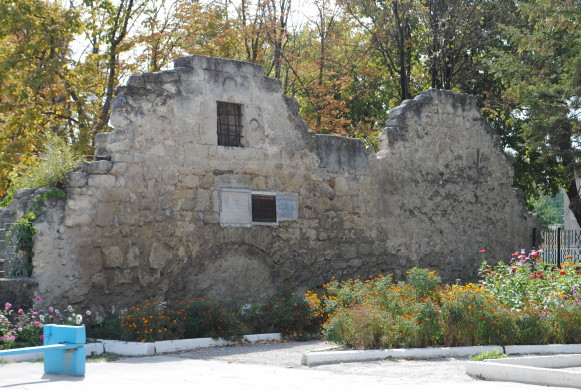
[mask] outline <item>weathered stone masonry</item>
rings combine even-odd
[[[282,95],[280,81],[265,77],[261,66],[248,63],[198,56],[177,58],[174,70],[132,76],[114,100],[111,119],[115,131],[97,135],[95,160],[69,176],[69,199],[50,204],[37,224],[33,277],[38,281],[38,293],[46,299],[89,304],[97,311],[126,306],[147,297],[168,299],[207,295],[223,301],[250,302],[272,293],[282,281],[306,289],[331,279],[392,272],[401,279],[406,269],[415,266],[434,268],[447,280],[477,278],[476,269],[482,258],[478,250],[486,248],[489,257],[500,259],[518,248],[530,246],[530,234],[537,220],[526,212],[513,187],[513,168],[494,135],[480,115],[472,96],[439,90],[428,91],[392,110],[387,124],[380,137],[380,152],[366,149],[360,140],[310,133],[297,112],[297,103]],[[241,113],[230,116],[240,121],[240,146],[218,146],[218,102],[235,103]],[[278,221],[252,223],[252,213],[271,212],[277,203]]]

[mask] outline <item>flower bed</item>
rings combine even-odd
[[[304,339],[321,332],[325,339],[357,349],[411,348],[437,346],[518,345],[581,343],[581,263],[567,262],[557,269],[544,265],[541,252],[523,253],[514,253],[510,262],[491,266],[484,263],[480,270],[483,280],[476,284],[442,285],[440,277],[433,271],[415,268],[408,271],[406,282],[395,282],[391,276],[379,276],[365,280],[332,281],[316,292],[296,295],[289,286],[284,286],[278,294],[261,303],[235,308],[228,308],[206,298],[167,302],[147,301],[101,319],[87,321],[87,337],[95,339],[111,339],[143,343],[196,338],[239,340],[246,334],[280,333],[287,338]],[[27,311],[13,308],[8,302],[0,313],[0,349],[42,344],[42,327],[45,323],[84,324],[90,313],[78,314],[70,306],[61,312],[51,307],[41,309],[39,296],[35,307]]]
[[[307,297],[319,317],[324,320],[323,335],[325,339],[357,349],[407,348],[437,346],[510,345],[560,343],[581,343],[581,295],[577,290],[581,285],[581,264],[565,263],[558,269],[544,266],[541,252],[533,252],[527,255],[523,252],[514,254],[511,262],[488,266],[485,262],[481,269],[482,281],[477,284],[455,285],[442,285],[439,276],[433,271],[414,268],[408,272],[407,282],[394,283],[391,276],[380,276],[366,280],[331,281],[318,293],[308,292]]]

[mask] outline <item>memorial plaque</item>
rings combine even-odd
[[[250,226],[251,222],[251,214],[250,191],[245,189],[221,189],[221,204],[220,221],[222,226]]]
[[[277,215],[278,219],[298,219],[298,196],[294,195],[277,195],[276,199],[276,203]]]

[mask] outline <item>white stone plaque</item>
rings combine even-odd
[[[220,224],[223,226],[250,226],[252,221],[251,212],[251,201],[250,190],[244,189],[240,189],[222,188],[220,192]]]
[[[289,219],[294,220],[298,219],[298,196],[294,195],[277,195],[276,199],[277,217],[279,219]]]

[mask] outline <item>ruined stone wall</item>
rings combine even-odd
[[[512,167],[470,96],[432,89],[391,111],[378,154],[365,147],[360,140],[313,134],[306,129],[295,102],[282,95],[280,81],[267,78],[259,65],[193,55],[176,60],[174,70],[132,76],[114,100],[111,121],[115,131],[97,136],[95,160],[70,176],[67,202],[52,208],[37,226],[34,277],[39,282],[38,293],[46,299],[91,304],[95,311],[123,307],[148,297],[161,299],[203,296],[239,303],[252,302],[272,293],[284,281],[301,288],[313,287],[330,279],[393,272],[400,279],[412,265],[437,269],[446,280],[475,278],[481,248],[499,259],[518,248],[529,246],[535,219],[525,211],[512,186]],[[287,200],[291,210],[273,223],[227,223],[244,211],[244,192],[276,196],[277,201]],[[217,102],[237,103],[241,106],[242,139],[240,147],[219,146],[217,139]]]

